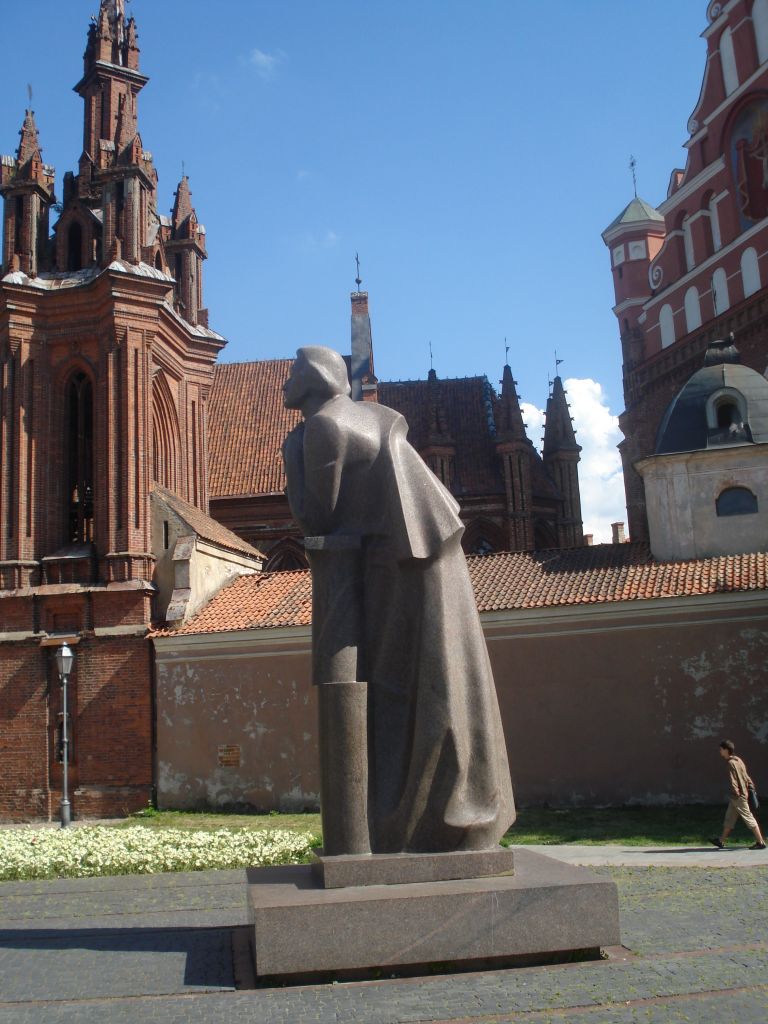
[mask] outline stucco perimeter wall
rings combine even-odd
[[[566,806],[636,803],[721,802],[727,795],[727,780],[717,750],[721,738],[733,738],[757,782],[768,776],[768,609],[765,592],[620,603],[567,610],[533,610],[511,616],[496,612],[483,618],[502,711],[517,802]]]
[[[723,737],[733,738],[758,782],[768,778],[768,607],[764,592],[559,609],[484,614],[482,618],[501,706],[516,797],[520,805],[660,804],[683,801],[721,802],[726,797],[726,778],[716,747]],[[316,709],[310,678],[310,630],[294,629],[156,639],[158,800],[163,808],[255,807],[263,810],[313,808],[318,804]]]
[[[157,799],[161,809],[200,809],[315,810],[319,805],[318,745],[315,697],[310,678],[310,630],[306,629],[281,629],[156,639]]]

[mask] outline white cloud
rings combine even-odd
[[[617,447],[622,437],[618,424],[618,416],[611,413],[601,384],[591,379],[570,378],[564,382],[578,441],[582,448],[579,475],[584,532],[593,534],[595,543],[610,542],[612,538],[611,523],[626,522],[626,508],[621,460]]]
[[[626,509],[621,461],[617,446],[622,437],[618,424],[618,417],[611,413],[601,384],[591,379],[569,378],[564,383],[578,441],[582,449],[579,466],[579,479],[584,533],[593,535],[594,543],[606,543],[612,540],[611,523],[626,522]],[[521,406],[528,436],[535,446],[540,449],[545,419],[544,411],[529,403],[522,402]]]
[[[274,54],[270,54],[255,47],[251,52],[248,59],[250,64],[255,68],[260,77],[267,79],[271,78],[278,64],[281,63],[285,55],[282,51],[278,51]]]
[[[338,234],[332,229],[328,229],[320,235],[310,232],[305,234],[299,241],[299,247],[302,252],[314,252],[320,250],[326,250],[334,248],[338,245],[340,238]]]
[[[545,419],[544,411],[529,403],[521,402],[520,404],[524,422],[526,426],[527,436],[537,449],[540,449]]]

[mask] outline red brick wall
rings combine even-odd
[[[44,653],[35,641],[0,645],[0,786],[0,817],[14,820],[48,817],[50,805],[48,717],[49,713]]]
[[[146,806],[152,794],[152,706],[150,644],[143,636],[84,638],[75,647],[75,667],[68,686],[72,744],[69,781],[73,817],[117,817]],[[62,694],[53,662],[55,647],[42,647],[36,638],[0,646],[0,819],[21,820],[56,817],[61,797],[62,769],[54,754]]]

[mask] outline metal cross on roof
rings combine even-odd
[[[637,181],[636,176],[637,160],[632,154],[630,157],[629,166],[632,176],[634,193],[634,197],[637,198]]]

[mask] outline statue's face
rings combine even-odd
[[[305,359],[299,355],[294,362],[291,369],[291,374],[283,386],[284,400],[284,406],[289,409],[300,409],[310,391],[309,368]]]

